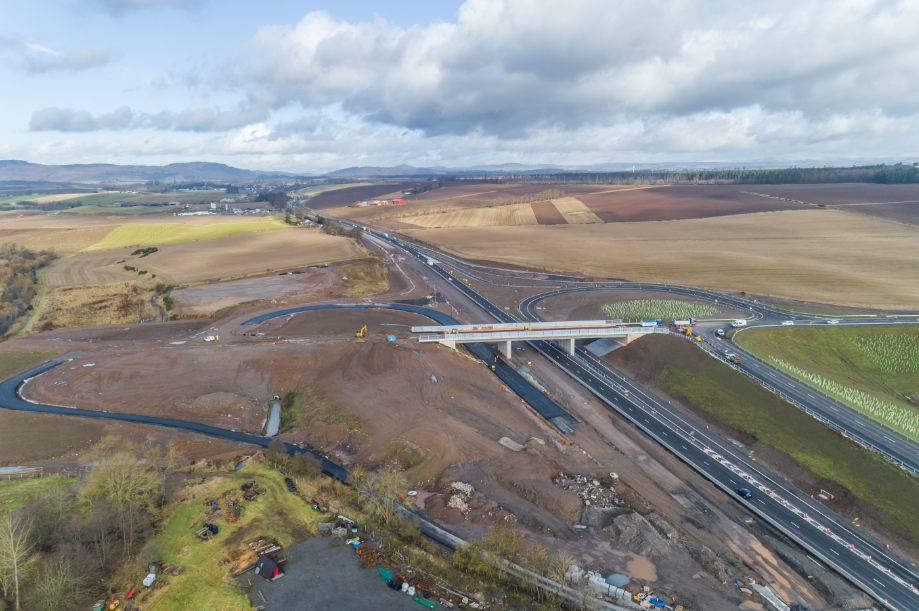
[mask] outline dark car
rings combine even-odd
[[[743,498],[748,499],[752,497],[752,494],[750,490],[745,488],[739,488],[735,490],[736,494],[737,494]]]

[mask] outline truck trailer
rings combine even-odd
[[[661,318],[654,320],[644,320],[640,321],[640,326],[645,327],[658,327],[663,326]]]
[[[696,326],[697,322],[695,318],[690,318],[686,319],[674,320],[674,326],[681,327],[692,327]]]

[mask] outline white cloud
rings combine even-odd
[[[204,4],[205,0],[96,0],[102,8],[114,15],[119,16],[127,12],[142,9],[159,7],[192,8]]]
[[[155,114],[134,112],[129,107],[125,106],[111,112],[94,116],[85,110],[63,109],[51,107],[33,113],[29,126],[30,131],[89,132],[106,130],[117,131],[150,129],[192,132],[224,132],[261,121],[265,118],[267,112],[257,109],[239,109],[231,111],[218,111],[207,108],[185,110],[177,113],[163,111]]]
[[[20,40],[0,37],[0,53],[5,52],[13,61],[13,66],[29,74],[39,74],[62,71],[67,72],[79,72],[107,65],[122,55],[118,49],[108,48],[97,48],[87,47],[61,52],[36,43],[26,43]]]

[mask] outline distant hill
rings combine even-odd
[[[15,160],[0,160],[0,182],[21,182],[111,184],[138,184],[151,180],[185,182],[242,182],[267,178],[290,177],[296,175],[282,172],[263,172],[235,168],[224,164],[205,162],[176,163],[162,166],[100,164],[44,165]]]

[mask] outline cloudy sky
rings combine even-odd
[[[247,1],[237,0],[33,0],[5,3],[0,13],[0,82],[4,83],[0,119],[0,158],[55,164],[101,162],[155,164],[197,160],[218,161],[239,167],[309,172],[359,165],[463,166],[496,163],[586,164],[616,162],[794,160],[919,159],[919,1],[783,0],[666,1],[600,0],[401,0],[385,3],[363,0]]]

